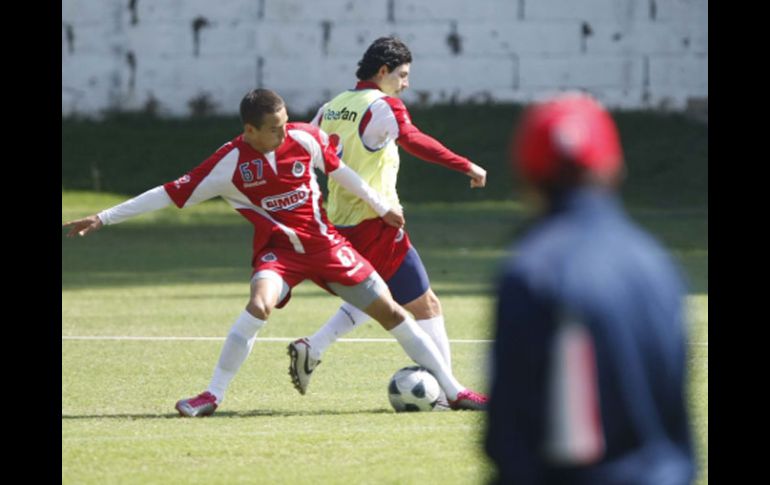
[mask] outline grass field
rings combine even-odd
[[[262,331],[253,352],[234,381],[223,406],[211,419],[179,419],[173,409],[174,401],[205,389],[225,334],[247,300],[251,229],[220,200],[181,211],[170,208],[104,229],[84,239],[62,239],[62,484],[144,483],[371,483],[376,484],[483,483],[491,471],[480,446],[485,414],[472,412],[394,414],[385,395],[387,380],[395,370],[410,363],[395,342],[340,342],[329,349],[305,397],[295,392],[287,374],[286,342],[312,332],[337,308],[339,301],[306,282],[298,287],[288,308],[277,311]],[[442,300],[450,339],[490,340],[494,271],[524,214],[515,202],[487,202],[406,204],[408,229],[430,272],[434,288]],[[689,275],[691,286],[690,404],[702,473],[698,485],[708,483],[708,212],[698,208],[667,209],[638,207],[631,214],[669,246]],[[469,387],[485,388],[488,343],[463,342],[452,344],[455,375]],[[62,191],[62,221],[85,215],[124,200],[125,196]],[[390,336],[371,322],[348,337],[386,338]],[[160,338],[156,340],[77,339],[83,336]],[[161,337],[213,337],[209,339],[165,339]]]

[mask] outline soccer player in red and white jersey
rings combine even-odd
[[[454,153],[436,140],[420,131],[412,122],[406,106],[398,97],[409,85],[409,76],[412,57],[408,48],[401,40],[391,37],[382,37],[372,43],[359,62],[356,74],[359,80],[354,89],[343,92],[321,107],[312,122],[339,141],[341,158],[371,186],[380,193],[391,206],[400,206],[396,186],[399,163],[398,147],[423,160],[441,165],[469,176],[471,188],[484,187],[486,183],[486,171],[466,158]],[[386,281],[395,300],[413,314],[420,327],[430,335],[451,368],[451,356],[440,301],[431,288],[426,270],[418,254],[403,229],[388,226],[367,206],[342,189],[334,180],[329,180],[328,213],[331,221],[359,252],[367,258]],[[311,375],[303,370],[319,364],[322,353],[337,339],[369,319],[368,314],[346,302],[332,318],[313,335],[290,344],[290,368],[296,388],[304,395]],[[298,358],[304,365],[297,365]]]
[[[322,197],[313,169],[322,170],[372,207],[387,224],[401,227],[404,222],[400,209],[389,205],[337,157],[336,148],[322,130],[305,123],[289,123],[284,101],[272,90],[255,89],[243,98],[240,108],[244,131],[187,174],[176,180],[157,187],[123,203],[85,218],[65,223],[70,229],[68,236],[85,235],[106,225],[173,204],[183,208],[219,196],[254,225],[251,291],[247,305],[230,329],[207,390],[197,396],[178,401],[175,407],[182,416],[204,416],[212,414],[221,403],[229,384],[251,351],[259,330],[266,322],[273,308],[282,307],[290,298],[291,289],[305,279],[310,279],[326,290],[363,309],[395,337],[409,356],[434,374],[456,409],[479,409],[485,406],[486,398],[465,388],[456,380],[433,342],[393,300],[383,280],[371,266],[330,223],[322,206]]]

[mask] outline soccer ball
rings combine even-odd
[[[434,376],[428,372],[425,368],[417,366],[410,366],[398,370],[392,377],[388,386],[388,396],[391,404],[396,412],[431,411],[435,406],[441,392],[440,386]]]

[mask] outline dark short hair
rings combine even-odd
[[[369,47],[358,64],[358,68],[356,75],[359,80],[367,80],[373,77],[378,71],[382,65],[386,65],[390,73],[400,65],[412,62],[412,58],[411,53],[407,46],[400,40],[394,37],[380,37],[373,42]]]
[[[260,128],[264,115],[276,113],[282,109],[285,105],[284,100],[273,90],[261,89],[255,89],[246,94],[242,100],[240,106],[240,116],[243,124],[250,124],[256,128]]]

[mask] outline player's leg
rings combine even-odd
[[[439,299],[431,289],[426,270],[416,250],[412,246],[396,272],[387,282],[394,300],[412,313],[417,323],[434,341],[451,369],[451,354]],[[337,340],[371,318],[363,311],[347,302],[317,331],[307,338],[312,358],[319,360],[328,347]]]
[[[347,333],[361,323],[370,320],[370,316],[349,303],[344,302],[335,315],[313,335],[298,339],[288,345],[288,354],[290,358],[289,372],[294,386],[303,396],[307,391],[312,373],[321,360],[324,351],[338,338]]]
[[[323,354],[328,348],[333,343],[365,322],[371,319],[365,312],[345,301],[340,307],[335,314],[330,317],[315,333],[305,338],[309,345],[312,357],[317,360],[320,360]]]
[[[414,321],[392,298],[388,289],[384,288],[371,303],[365,307],[366,313],[379,322],[381,326],[395,337],[404,350],[415,362],[431,371],[435,375],[441,386],[450,398],[454,398],[464,388],[452,375],[437,347],[430,338]]]
[[[394,336],[409,357],[419,365],[429,370],[436,378],[449,400],[450,406],[456,409],[484,409],[486,405],[486,397],[467,389],[456,380],[433,341],[412,319],[405,310],[394,301],[386,285],[376,272],[372,272],[365,281],[353,286],[345,286],[338,283],[329,283],[329,287],[344,299],[357,307],[364,308],[367,314],[379,322],[381,326]]]
[[[440,301],[431,288],[426,269],[416,249],[412,246],[396,272],[387,282],[394,299],[414,316],[416,322],[431,338],[437,346],[449,368],[451,369],[451,355],[449,341],[446,331]]]
[[[250,298],[245,310],[238,318],[231,328],[224,344],[213,376],[208,390],[217,397],[218,403],[222,400],[227,387],[252,350],[258,332],[266,322],[272,310],[278,302],[281,295],[288,292],[288,286],[278,274],[267,270],[258,272],[252,278]]]
[[[416,300],[403,305],[407,310],[413,314],[416,322],[432,339],[439,349],[448,366],[452,367],[450,345],[441,308],[440,301],[430,287],[423,295]]]
[[[245,310],[240,314],[231,328],[224,343],[210,383],[206,391],[195,397],[178,401],[176,407],[180,414],[193,417],[210,415],[223,400],[227,388],[241,366],[245,361],[252,349],[259,329],[266,323],[271,311],[280,300],[284,298],[289,291],[289,287],[279,274],[270,270],[256,272],[251,282],[250,297]]]
[[[435,294],[430,287],[418,297],[409,301],[408,303],[398,302],[413,315],[418,326],[429,335],[441,353],[449,369],[452,370],[451,354],[449,342],[446,332],[440,302]],[[449,402],[446,394],[442,391],[437,402],[435,410],[444,410],[449,408]]]
[[[381,275],[385,274],[389,276],[400,266],[411,245],[408,236],[404,230],[389,226],[380,219],[368,219],[353,227],[337,228],[356,250],[358,254],[365,257]],[[314,358],[319,359],[329,346],[371,318],[361,309],[346,301],[333,316],[312,335],[305,339]],[[420,296],[421,292],[414,296]]]

